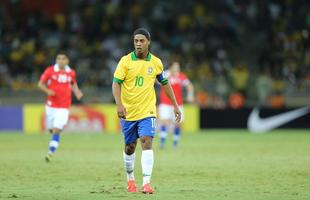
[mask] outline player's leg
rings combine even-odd
[[[60,135],[61,129],[57,128],[53,128],[52,133],[52,137],[50,141],[49,146],[48,155],[52,156],[55,152],[59,145],[60,139]]]
[[[125,146],[123,154],[124,167],[127,175],[127,191],[130,192],[137,192],[137,187],[135,181],[134,173],[135,159],[135,152],[137,140],[138,139],[137,128],[136,122],[132,122],[123,120],[121,122],[122,131],[125,143]]]
[[[184,119],[184,110],[182,106],[181,105],[180,110],[182,114],[181,117],[182,115],[181,122],[179,123],[175,122],[174,126],[174,130],[173,145],[175,149],[178,146],[180,138],[181,133],[181,129],[182,123]]]
[[[177,148],[180,138],[181,130],[181,123],[176,123],[174,127],[174,131],[173,142],[173,147],[176,148]]]
[[[123,153],[124,164],[127,175],[127,181],[134,180],[134,171],[135,157],[136,141],[133,143],[129,144],[125,144],[125,149]]]
[[[173,112],[173,109],[168,105],[161,104],[159,107],[159,111],[160,123],[160,148],[163,149],[165,145],[167,136],[168,134],[169,125],[171,124],[171,116]]]
[[[67,109],[59,108],[61,109],[55,108],[48,108],[50,116],[50,118],[52,118],[53,119],[49,125],[49,130],[52,126],[52,137],[49,144],[49,148],[48,153],[46,157],[46,161],[49,162],[59,146],[60,140],[60,134],[66,124],[67,124],[69,116],[69,110]]]
[[[49,108],[51,107],[45,106],[45,124],[46,128],[51,135],[53,132],[53,128],[54,114],[53,109]]]
[[[154,154],[152,148],[152,143],[153,137],[149,136],[144,136],[139,140],[141,140],[142,150],[141,160],[142,168],[143,179],[142,190],[143,193],[153,193],[154,191],[151,186],[150,183],[152,173],[153,169],[154,159]]]
[[[130,192],[137,192],[137,187],[135,182],[134,171],[135,159],[135,155],[136,141],[135,143],[127,144],[125,146],[125,150],[123,154],[124,165],[127,175],[127,191]]]
[[[147,118],[139,121],[138,128],[138,133],[140,138],[142,149],[142,153],[141,160],[143,177],[142,192],[145,193],[153,193],[154,191],[150,185],[150,182],[153,168],[154,160],[154,155],[152,147],[152,144],[153,138],[155,134],[155,118],[151,117],[152,118]]]
[[[166,120],[164,119],[159,123],[161,123],[160,128],[160,149],[163,149],[165,146],[166,141],[168,134],[169,124],[170,120]]]
[[[45,114],[46,112],[45,119],[45,123],[46,127],[50,134],[53,134],[53,123],[55,114],[54,110],[50,107],[46,106],[45,109]],[[52,158],[52,154],[50,152],[51,140],[49,144],[49,149],[47,154],[45,158],[46,162],[50,162],[51,158]]]

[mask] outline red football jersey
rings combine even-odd
[[[48,89],[52,90],[56,93],[55,94],[54,96],[47,96],[47,98],[46,105],[57,108],[69,108],[71,104],[71,92],[72,94],[71,84],[77,83],[76,82],[76,76],[75,71],[68,66],[66,66],[64,70],[60,70],[57,64],[56,65],[48,67],[41,76],[40,81],[47,84]]]
[[[172,88],[177,101],[178,105],[183,105],[183,91],[182,93],[183,86],[185,86],[189,84],[189,81],[187,77],[184,73],[181,73],[181,72],[176,75],[172,75],[167,72],[166,74],[168,78],[170,84]],[[162,88],[161,87],[160,102],[162,104],[172,105],[172,103],[167,96]]]

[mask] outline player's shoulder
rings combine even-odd
[[[132,52],[131,52],[127,54],[122,56],[119,61],[119,62],[126,63],[127,63],[131,60]]]
[[[45,68],[45,72],[53,72],[54,70],[54,66],[52,65],[50,65]]]
[[[75,73],[76,72],[75,69],[70,66],[66,66],[65,70],[68,72]]]
[[[179,77],[183,79],[187,79],[187,75],[185,73],[181,72],[179,73]]]
[[[76,73],[75,69],[71,68],[70,69],[69,73],[70,73],[74,75],[76,74]]]
[[[46,67],[46,69],[51,70],[55,69],[54,68],[54,65],[50,65]]]
[[[153,61],[157,63],[162,63],[161,59],[155,55],[151,53],[150,52],[151,57],[151,61]]]
[[[134,52],[129,52],[131,53],[128,53],[120,58],[122,59],[120,60],[124,59],[128,59],[132,57],[132,53]]]
[[[160,71],[162,71],[164,67],[163,68],[163,64],[160,58],[153,54],[151,54],[151,60],[150,60],[156,67],[157,65],[157,69]]]

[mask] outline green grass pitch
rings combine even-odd
[[[123,142],[121,134],[104,134],[100,135],[82,134],[71,134],[63,135],[61,139],[61,145],[51,163],[45,163],[44,158],[48,146],[50,135],[31,135],[0,133],[0,199],[23,199],[57,200],[127,199],[198,200],[202,199],[219,200],[237,199],[242,200],[298,200],[310,200],[310,131],[285,130],[278,130],[267,134],[259,135],[250,134],[244,130],[208,130],[200,133],[182,135],[180,149],[174,150],[171,144],[171,137],[165,150],[158,150],[158,137],[154,141],[155,163],[152,179],[152,184],[156,191],[154,195],[145,195],[141,193],[131,194],[126,193],[126,183],[122,157]],[[141,171],[140,156],[141,150],[139,145],[137,154],[135,176],[140,190],[142,176]]]

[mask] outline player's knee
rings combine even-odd
[[[135,151],[136,144],[129,144],[125,146],[125,153],[128,155],[130,155],[134,153]]]
[[[170,120],[166,119],[165,119],[161,121],[162,125],[167,126],[170,124]]]
[[[53,130],[54,135],[55,134],[59,134],[61,131],[61,129],[55,128]]]
[[[175,125],[175,127],[180,128],[181,128],[182,124],[183,123],[180,123],[176,122]]]
[[[152,149],[152,137],[146,136],[144,137],[142,137],[141,140],[142,149],[145,150]]]

